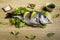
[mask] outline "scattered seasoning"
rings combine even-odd
[[[31,3],[30,4],[29,3],[27,7],[33,9],[35,9],[33,8],[37,5]]]
[[[48,32],[47,37],[51,37],[56,34],[54,33],[49,33]]]
[[[34,35],[33,35],[24,36],[28,39],[33,40],[37,37]]]
[[[5,25],[9,23],[0,22],[0,24]]]

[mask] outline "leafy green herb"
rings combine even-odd
[[[55,33],[49,33],[48,32],[47,37],[52,37]]]
[[[17,18],[10,18],[10,21],[13,26],[14,24],[16,28],[19,28],[27,26],[26,25],[21,19]]]
[[[17,28],[21,27],[19,26],[20,24],[20,19],[19,18],[15,18],[15,27]]]
[[[24,7],[19,7],[15,9],[14,14],[23,14],[27,11],[30,11]]]
[[[20,27],[22,27],[26,26],[26,24],[22,22],[20,22]]]
[[[46,11],[41,11],[42,14],[46,15]]]
[[[41,13],[46,16],[48,16],[49,13],[45,11],[42,10]]]
[[[15,18],[11,18],[9,19],[12,25],[16,24],[15,23]]]
[[[37,37],[34,35],[30,35],[28,36],[24,36],[28,39],[33,40]]]

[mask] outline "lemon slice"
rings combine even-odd
[[[23,16],[24,19],[29,12],[25,12]]]
[[[32,12],[30,19],[31,18],[36,14],[36,12]]]

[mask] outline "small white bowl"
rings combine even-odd
[[[6,12],[12,9],[10,5],[9,5],[5,7],[2,9]]]

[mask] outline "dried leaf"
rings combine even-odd
[[[55,33],[49,33],[48,32],[47,37],[52,37]]]

